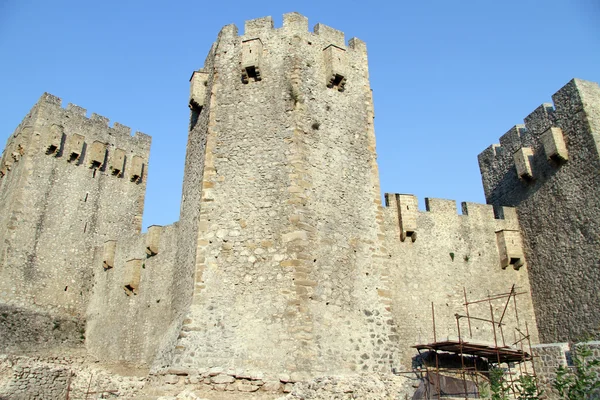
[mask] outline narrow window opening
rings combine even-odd
[[[244,68],[243,67],[242,74],[242,82],[245,84],[249,83],[250,79],[252,79],[255,81],[261,81],[261,76],[259,68],[255,65],[251,65]]]
[[[83,232],[86,233],[87,227],[87,221],[84,226],[84,228]]]
[[[250,66],[245,68],[248,76],[248,78],[253,78],[256,82],[257,78],[257,72],[255,66]]]
[[[329,79],[327,86],[328,88],[332,88],[336,89],[340,92],[342,92],[345,90],[345,86],[346,80],[344,76],[340,74],[332,74]]]
[[[190,105],[191,112],[190,123],[190,131],[194,129],[194,128],[197,124],[203,107],[196,104],[192,103]]]
[[[97,168],[94,168],[93,171],[92,177],[95,178],[96,176]]]
[[[68,286],[65,286],[64,292],[65,291],[69,290],[68,289]]]
[[[84,202],[87,202],[88,196],[90,194],[86,193],[84,200]]]
[[[336,74],[334,79],[333,84],[334,87],[338,87],[342,82],[343,80],[343,76]]]

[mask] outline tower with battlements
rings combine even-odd
[[[94,247],[109,237],[122,237],[140,233],[145,190],[145,179],[150,146],[150,137],[140,132],[131,137],[131,129],[118,123],[109,128],[107,118],[94,114],[88,118],[85,109],[69,104],[66,109],[61,107],[61,99],[45,93],[9,139],[1,160],[0,179],[0,200],[3,206],[0,218],[0,272],[0,302],[3,308],[15,314],[39,313],[49,320],[75,319],[83,322],[92,288],[94,272],[91,268]]]
[[[517,125],[500,138],[500,144],[492,145],[478,156],[487,203],[497,206],[512,206],[516,208],[523,236],[540,339],[545,342],[581,340],[589,336],[596,337],[600,334],[600,311],[597,287],[600,280],[600,195],[598,191],[600,175],[600,89],[596,83],[573,79],[553,96],[554,105],[543,104],[525,118],[525,125]]]

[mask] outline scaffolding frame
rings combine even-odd
[[[506,374],[510,390],[516,398],[515,382],[511,364],[517,363],[520,374],[524,373],[533,377],[537,387],[535,362],[531,349],[531,339],[527,322],[525,321],[525,332],[521,331],[517,303],[517,296],[528,292],[517,292],[514,283],[509,292],[489,295],[486,298],[468,301],[466,288],[463,288],[465,315],[455,313],[458,341],[448,340],[438,342],[436,328],[434,302],[431,303],[433,338],[433,343],[415,345],[420,357],[423,357],[422,350],[426,350],[434,353],[435,361],[435,375],[437,379],[437,398],[441,399],[440,371],[450,370],[456,372],[457,368],[441,368],[439,361],[439,351],[460,356],[461,365],[458,371],[462,379],[465,399],[469,398],[467,374],[472,376],[477,387],[479,387],[479,376],[484,374],[477,369],[477,361],[485,359],[489,367],[494,365],[499,369],[501,364],[506,364],[508,370]],[[471,321],[479,321],[491,324],[494,341],[492,346],[475,343],[464,340],[460,323],[460,319],[467,319],[469,338],[473,339],[472,325]],[[514,329],[514,341],[510,346],[519,346],[518,348],[507,346],[504,332],[506,325],[503,321],[506,315],[511,299],[513,303],[516,325]],[[489,318],[472,316],[468,306],[488,302],[490,313]],[[495,319],[492,301],[506,299],[502,313],[499,319]],[[427,380],[431,382],[430,378],[433,374],[430,367],[424,363]],[[472,356],[473,366],[465,366],[465,355]],[[429,391],[430,383],[426,387],[426,398],[430,400],[432,395]],[[532,373],[528,372],[527,361],[531,361]],[[424,381],[422,370],[420,379]],[[528,352],[524,351],[526,342]]]

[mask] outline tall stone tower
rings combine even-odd
[[[196,251],[194,268],[195,286],[171,360],[161,360],[177,367],[216,366],[255,369],[271,375],[287,371],[306,377],[332,372],[390,370],[396,346],[387,338],[395,330],[386,298],[379,295],[385,288],[378,252],[380,195],[374,143],[373,112],[365,43],[352,38],[347,46],[342,32],[320,24],[309,33],[307,19],[297,13],[285,14],[282,28],[274,29],[271,17],[248,21],[241,37],[234,25],[223,28],[202,69],[193,73],[190,106],[192,110],[180,224],[198,227],[194,242],[180,244]]]
[[[140,232],[145,188],[145,178],[151,138],[141,133],[131,136],[129,128],[117,123],[109,127],[107,118],[94,114],[87,119],[85,109],[70,104],[64,109],[59,98],[45,93],[8,140],[0,165],[0,203],[3,209],[0,218],[0,304],[16,314],[21,310],[47,315],[50,319],[67,317],[84,318],[92,282],[93,247],[110,237],[122,237]]]
[[[600,335],[600,299],[597,285],[600,280],[600,190],[600,89],[596,83],[574,79],[553,95],[554,106],[544,103],[525,119],[525,125],[517,125],[500,138],[500,144],[491,146],[478,156],[487,203],[497,206],[516,206],[523,236],[540,338],[544,342],[581,340],[587,337]]]

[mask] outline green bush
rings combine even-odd
[[[594,370],[600,366],[600,359],[593,358],[592,350],[586,345],[577,346],[573,359],[574,366],[572,370],[561,365],[557,370],[557,375],[553,385],[563,399],[576,400],[584,400],[591,399],[593,395],[600,396],[600,380],[598,375],[599,371]]]

